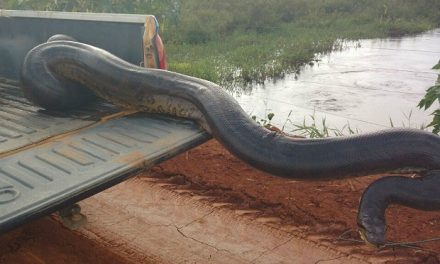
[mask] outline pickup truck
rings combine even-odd
[[[148,21],[156,21],[154,16],[117,14],[74,13],[61,12],[0,10],[0,234],[33,219],[58,211],[64,224],[71,228],[76,228],[84,223],[85,219],[76,203],[81,200],[123,181],[150,167],[206,141],[211,137],[191,121],[165,116],[124,111],[113,105],[99,100],[82,108],[67,112],[53,112],[42,109],[32,104],[25,99],[19,86],[19,75],[22,62],[27,52],[53,35],[62,34],[70,35],[79,41],[105,49],[131,63],[155,67],[164,66],[163,56],[155,56],[147,42],[148,36],[157,36],[158,24],[152,29]]]

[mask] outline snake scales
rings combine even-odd
[[[122,107],[155,113],[163,113],[195,120],[236,156],[256,168],[285,178],[309,180],[317,180],[356,176],[388,171],[404,167],[424,168],[431,173],[426,178],[414,179],[392,177],[375,183],[364,193],[359,209],[358,222],[366,240],[376,245],[385,243],[385,227],[384,212],[389,202],[402,204],[425,210],[440,210],[440,176],[435,170],[440,169],[440,137],[427,132],[411,129],[392,129],[369,134],[323,139],[295,139],[266,129],[250,119],[234,99],[217,85],[208,81],[168,71],[142,68],[131,64],[101,49],[74,41],[68,37],[55,37],[31,50],[26,56],[21,73],[21,84],[26,97],[36,104],[48,109],[58,109],[75,108],[93,99],[96,95]]]

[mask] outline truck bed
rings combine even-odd
[[[32,219],[61,209],[122,181],[142,170],[150,167],[206,141],[211,137],[191,121],[164,116],[141,113],[126,113],[112,105],[101,101],[72,112],[49,112],[34,106],[23,97],[17,81],[0,78],[0,234]]]

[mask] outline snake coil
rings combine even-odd
[[[26,56],[21,73],[21,84],[26,97],[36,104],[48,109],[58,109],[75,108],[93,99],[96,95],[122,107],[156,113],[161,113],[194,119],[238,158],[259,169],[275,175],[291,179],[314,180],[331,179],[364,175],[392,170],[404,167],[415,167],[430,170],[440,169],[440,137],[428,132],[412,129],[393,129],[367,134],[343,137],[320,139],[296,139],[265,129],[252,120],[248,116],[234,99],[217,85],[208,81],[168,71],[142,68],[131,64],[99,48],[62,38],[55,38],[32,49]],[[439,209],[440,177],[429,177],[431,191],[428,196],[423,194],[425,185],[414,184],[405,179],[395,178],[383,183],[393,191],[393,199],[387,199],[383,188],[373,187],[385,185],[378,184],[368,189],[360,207],[359,225],[366,230],[366,239],[375,244],[384,242],[385,228],[385,221],[363,221],[376,218],[381,214],[387,201],[398,202],[421,209]],[[422,202],[405,202],[419,199]]]

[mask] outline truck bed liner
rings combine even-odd
[[[12,150],[18,149],[27,145],[39,142],[47,138],[78,129],[91,125],[104,116],[116,113],[120,111],[117,107],[102,101],[98,101],[91,105],[75,111],[65,112],[47,112],[40,108],[33,105],[24,98],[21,90],[16,81],[4,78],[0,78],[0,157]]]
[[[111,119],[102,119],[102,117],[120,112],[117,108],[105,102],[100,102],[80,110],[67,113],[46,112],[32,105],[23,98],[16,82],[0,78],[0,232],[4,232],[28,220],[53,212],[122,181],[140,170],[147,168],[199,144],[210,138],[209,134],[199,129],[194,122],[164,116],[138,113]]]

